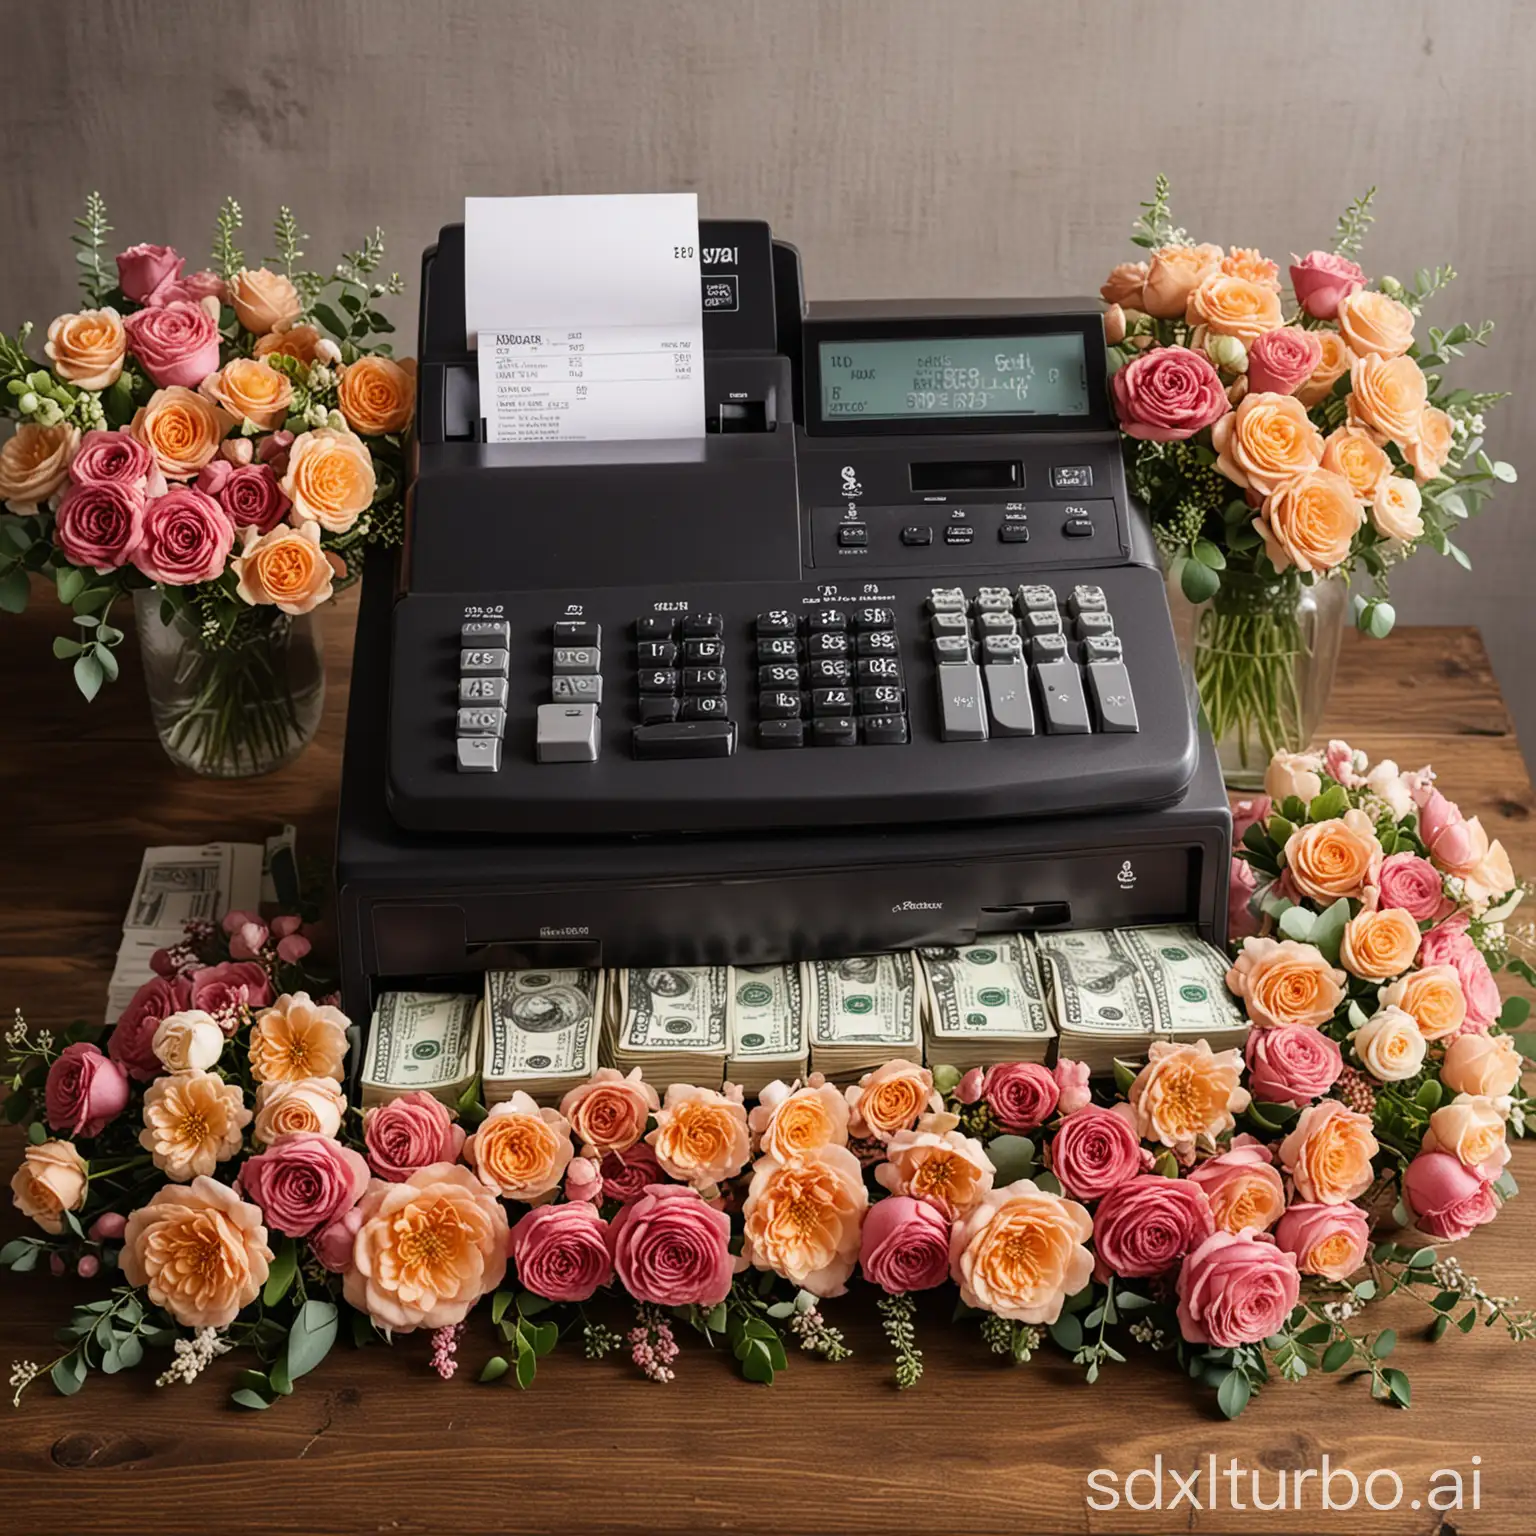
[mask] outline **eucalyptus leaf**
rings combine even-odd
[[[336,1339],[338,1328],[338,1311],[335,1304],[327,1301],[312,1300],[305,1303],[296,1317],[288,1336],[286,1363],[290,1379],[296,1381],[317,1367],[329,1352]]]
[[[20,614],[26,609],[30,593],[30,586],[26,570],[19,565],[13,565],[0,573],[0,611]]]
[[[271,1407],[273,1400],[262,1396],[256,1391],[247,1387],[243,1387],[231,1392],[231,1401],[237,1405],[253,1411],[263,1411]]]
[[[1349,1362],[1354,1353],[1352,1343],[1347,1339],[1340,1339],[1331,1344],[1323,1354],[1321,1368],[1324,1372],[1336,1372]]]
[[[93,651],[78,655],[73,670],[76,686],[87,701],[93,700],[100,688],[104,675],[103,670]]]
[[[494,1382],[504,1376],[510,1368],[510,1364],[506,1357],[498,1355],[489,1358],[477,1378],[482,1383]]]
[[[298,1254],[296,1240],[286,1237],[279,1246],[272,1263],[262,1293],[263,1306],[270,1308],[276,1305],[289,1290],[296,1276],[298,1268]]]
[[[1234,1419],[1244,1411],[1251,1397],[1251,1386],[1246,1376],[1237,1370],[1228,1373],[1222,1381],[1217,1394],[1218,1406],[1227,1419]]]
[[[1000,1135],[987,1143],[986,1152],[995,1169],[995,1183],[1000,1187],[1020,1179],[1029,1178],[1036,1167],[1035,1144],[1030,1138],[1014,1135]]]
[[[1082,1347],[1084,1336],[1083,1324],[1075,1314],[1065,1311],[1049,1327],[1050,1336],[1058,1346],[1069,1353],[1073,1353]]]

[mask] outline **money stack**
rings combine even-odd
[[[767,1084],[779,1078],[787,1082],[806,1076],[808,1057],[803,1000],[802,968],[793,964],[730,968],[728,974],[727,1037],[729,1051],[725,1072],[726,1079],[741,1086],[748,1097],[756,1097]]]
[[[917,952],[919,978],[924,994],[924,1037],[928,1065],[947,1064],[963,1071],[1013,1061],[1044,1062],[1055,1035],[1032,941],[1023,935],[1000,935],[995,939],[966,946],[925,948]]]
[[[608,973],[590,968],[487,972],[485,977],[483,1050],[481,1064],[483,1100],[488,1107],[522,1089],[541,1103],[555,1104],[567,1091],[587,1080],[596,1069],[599,1038],[604,1017]]]
[[[805,967],[802,980],[811,1067],[833,1081],[847,1083],[895,1058],[922,1060],[922,1005],[912,951],[816,962]]]
[[[629,968],[617,972],[617,1002],[610,1007],[604,1052],[605,1062],[626,1073],[637,1065],[662,1094],[673,1082],[718,1088],[724,1081],[728,1044],[729,973],[727,967],[675,968]]]
[[[370,1023],[360,1085],[363,1107],[385,1103],[413,1090],[423,1090],[454,1106],[474,1079],[481,1011],[479,1000],[472,995],[445,993],[391,992],[381,994]]]
[[[1243,1045],[1249,1031],[1249,1023],[1237,999],[1229,991],[1224,980],[1230,964],[1223,953],[1204,942],[1192,928],[1168,926],[1117,930],[1117,934],[1137,960],[1152,986],[1162,1022],[1159,1032],[1181,1039],[1205,1038],[1214,1050]]]

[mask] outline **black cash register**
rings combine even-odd
[[[1188,922],[1216,943],[1223,939],[1231,821],[1212,749],[1194,724],[1152,539],[1128,494],[1108,403],[1101,317],[1092,301],[1005,300],[804,304],[798,253],[757,221],[700,221],[706,416],[701,437],[677,441],[486,443],[465,331],[463,226],[448,225],[423,260],[415,462],[403,552],[367,570],[358,623],[339,820],[338,875],[344,1002],[356,1018],[388,987],[470,985],[488,967],[765,963],[968,941],[983,933]]]

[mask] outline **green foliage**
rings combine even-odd
[[[899,1391],[916,1386],[923,1374],[922,1351],[917,1347],[915,1326],[916,1306],[910,1294],[881,1294],[876,1303],[884,1333],[896,1356],[895,1380]]]
[[[1140,204],[1141,214],[1133,225],[1132,242],[1146,249],[1153,249],[1169,244],[1182,243],[1179,237],[1182,233],[1173,227],[1170,210],[1170,184],[1166,175],[1159,172],[1156,178],[1153,199]]]
[[[1337,221],[1332,248],[1334,253],[1352,260],[1358,258],[1370,225],[1374,222],[1374,216],[1370,210],[1377,190],[1373,185],[1363,194],[1352,200]]]
[[[79,269],[79,283],[87,309],[100,307],[108,294],[116,285],[116,271],[109,273],[101,257],[113,228],[107,221],[104,201],[98,192],[92,190],[87,197],[84,215],[73,221],[80,232],[72,237],[72,242],[77,248],[75,259]]]
[[[214,238],[211,257],[213,269],[227,281],[244,267],[244,254],[236,242],[243,223],[243,214],[239,203],[232,197],[226,196],[216,216]]]

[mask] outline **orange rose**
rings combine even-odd
[[[656,1152],[658,1162],[668,1175],[701,1191],[731,1178],[743,1168],[751,1155],[747,1118],[739,1089],[733,1090],[734,1097],[706,1088],[675,1084],[670,1086],[656,1116],[658,1126],[645,1138]]]
[[[1324,440],[1295,396],[1264,392],[1245,395],[1235,411],[1219,419],[1212,428],[1212,440],[1218,454],[1217,469],[1240,486],[1266,497],[1292,478],[1320,464]]]
[[[1272,1164],[1272,1152],[1255,1138],[1245,1134],[1234,1137],[1229,1150],[1195,1165],[1187,1177],[1206,1194],[1217,1229],[1235,1234],[1247,1230],[1262,1232],[1270,1230],[1287,1209],[1284,1187],[1278,1170]]]
[[[1513,1092],[1523,1073],[1523,1059],[1512,1038],[1505,1034],[1462,1033],[1447,1045],[1441,1069],[1441,1081],[1454,1092],[1500,1098]]]
[[[1410,967],[1419,948],[1420,932],[1417,922],[1403,909],[1392,908],[1380,911],[1363,911],[1347,921],[1341,943],[1340,961],[1345,970],[1362,980],[1384,982],[1400,975]]]
[[[339,1135],[347,1104],[341,1085],[331,1077],[312,1077],[294,1080],[261,1082],[256,1089],[254,1119],[251,1130],[253,1143],[266,1147],[281,1136],[304,1132],[336,1139]]]
[[[1424,484],[1437,477],[1450,457],[1454,443],[1453,425],[1447,413],[1437,407],[1425,406],[1419,419],[1417,434],[1411,442],[1400,444],[1419,484]]]
[[[1331,1205],[1349,1203],[1369,1188],[1373,1177],[1371,1161],[1379,1149],[1368,1116],[1350,1110],[1337,1100],[1326,1099],[1303,1110],[1291,1132],[1279,1144],[1280,1163],[1291,1176],[1300,1200]]]
[[[1247,346],[1265,332],[1284,324],[1278,290],[1241,277],[1224,275],[1218,271],[1204,279],[1189,297],[1186,318],[1190,325],[1204,325],[1209,332],[1236,338]]]
[[[57,376],[86,390],[103,390],[115,383],[122,372],[127,344],[126,333],[119,314],[112,307],[59,316],[49,326],[45,351]]]
[[[961,1299],[968,1305],[1006,1318],[1036,1324],[1055,1323],[1067,1298],[1083,1288],[1093,1271],[1093,1257],[1085,1245],[1092,1233],[1092,1219],[1081,1204],[1040,1190],[1033,1181],[1025,1179],[988,1192],[954,1227],[951,1238],[951,1274],[960,1286]]]
[[[1231,247],[1227,256],[1221,261],[1219,269],[1222,274],[1243,279],[1258,286],[1270,287],[1278,293],[1281,287],[1278,265],[1264,256],[1255,248]]]
[[[573,1155],[569,1124],[557,1110],[541,1107],[525,1092],[517,1089],[510,1098],[493,1106],[477,1131],[466,1140],[462,1154],[484,1185],[505,1198],[540,1204],[552,1198]]]
[[[140,1145],[150,1152],[154,1164],[174,1182],[185,1183],[196,1177],[211,1175],[218,1164],[239,1153],[245,1128],[252,1121],[252,1112],[245,1106],[241,1086],[211,1072],[193,1070],[155,1079],[146,1091],[142,1111],[144,1127],[139,1136]]]
[[[11,512],[21,515],[33,514],[65,484],[70,463],[79,447],[81,434],[78,427],[67,422],[46,428],[30,421],[19,425],[0,450],[0,499]]]
[[[88,1166],[71,1141],[48,1140],[27,1147],[10,1183],[14,1204],[21,1213],[47,1232],[57,1234],[64,1232],[64,1213],[81,1209],[85,1203],[88,1187]]]
[[[1236,1048],[1215,1053],[1204,1039],[1186,1045],[1158,1039],[1149,1047],[1148,1060],[1130,1086],[1127,1097],[1133,1122],[1141,1139],[1188,1151],[1201,1141],[1208,1143],[1235,1126],[1235,1115],[1249,1106],[1250,1094],[1241,1084],[1243,1068],[1242,1053]]]
[[[602,1067],[588,1080],[564,1095],[559,1107],[587,1157],[599,1157],[609,1152],[622,1153],[644,1135],[649,1117],[660,1107],[656,1089],[644,1082],[640,1067],[633,1068],[627,1076],[610,1067]]]
[[[259,336],[272,332],[297,320],[302,307],[297,288],[287,276],[263,268],[239,270],[229,280],[229,298],[240,324],[247,330]]]
[[[262,361],[252,358],[235,358],[202,382],[200,390],[228,410],[237,420],[242,419],[263,430],[273,430],[282,424],[292,403],[293,387],[289,379]]]
[[[1139,308],[1158,318],[1171,318],[1184,315],[1191,294],[1203,280],[1217,270],[1223,254],[1219,245],[1203,244],[1196,246],[1164,246],[1153,252],[1149,263]]]
[[[287,356],[305,364],[311,364],[318,360],[322,334],[315,326],[307,324],[293,324],[261,336],[255,343],[254,356],[261,359],[274,354]]]
[[[815,1079],[810,1085],[792,1088],[779,1081],[765,1086],[747,1120],[761,1153],[785,1162],[825,1145],[846,1145],[848,1135],[849,1105],[837,1086]]]
[[[1427,1040],[1438,1040],[1454,1034],[1465,1023],[1467,1004],[1458,973],[1450,963],[1424,967],[1401,978],[1381,993],[1381,1004],[1399,1009],[1411,1016]]]
[[[859,1254],[862,1221],[869,1202],[859,1160],[843,1146],[824,1145],[785,1164],[770,1156],[758,1160],[743,1208],[744,1232],[743,1253],[757,1269],[770,1270],[820,1298],[843,1295]]]
[[[1349,483],[1357,499],[1364,502],[1371,501],[1380,485],[1391,473],[1391,462],[1372,436],[1359,427],[1340,426],[1325,439],[1321,464],[1323,468],[1343,476]]]
[[[1407,352],[1413,341],[1414,315],[1404,304],[1382,293],[1362,288],[1344,296],[1339,302],[1337,320],[1345,342],[1356,356],[1373,355],[1383,358],[1395,358]]]
[[[1322,347],[1322,354],[1308,379],[1296,388],[1293,395],[1309,408],[1317,404],[1330,393],[1336,381],[1348,371],[1353,358],[1343,339],[1335,330],[1315,330],[1310,333],[1317,337]]]
[[[221,440],[236,422],[233,417],[202,395],[179,385],[155,390],[148,403],[137,411],[129,428],[133,436],[149,448],[165,478],[172,480],[190,480],[217,455]]]
[[[1464,1165],[1491,1181],[1499,1176],[1509,1158],[1505,1118],[1498,1105],[1489,1096],[1460,1094],[1449,1104],[1441,1106],[1431,1116],[1421,1147],[1423,1152],[1444,1151],[1455,1157]]]
[[[1412,444],[1420,438],[1427,397],[1427,384],[1418,363],[1410,357],[1404,356],[1388,359],[1369,355],[1355,358],[1350,367],[1351,392],[1348,398],[1348,419],[1351,424],[1361,426],[1380,442],[1393,441],[1401,447]]]
[[[1278,572],[1294,564],[1299,570],[1320,573],[1334,569],[1348,557],[1354,536],[1364,522],[1365,510],[1347,479],[1342,475],[1320,467],[1295,476],[1267,497],[1253,525],[1264,541],[1266,554]]]
[[[352,433],[323,428],[303,433],[290,446],[287,468],[280,487],[292,503],[296,518],[312,518],[328,531],[339,534],[347,532],[371,504],[376,488],[376,476],[371,455],[366,445]]]
[[[396,362],[386,357],[371,355],[362,357],[342,370],[338,390],[339,407],[349,426],[357,433],[368,436],[402,432],[410,422],[414,406],[416,365],[413,359]]]
[[[1251,936],[1244,939],[1243,947],[1226,976],[1227,988],[1243,1000],[1249,1019],[1257,1027],[1319,1026],[1331,1018],[1343,1000],[1347,978],[1344,972],[1331,966],[1316,946],[1296,941]]]
[[[1142,309],[1142,296],[1149,265],[1145,262],[1119,263],[1111,272],[1100,290],[1101,299],[1108,305],[1118,305],[1137,310]]]
[[[1367,886],[1375,886],[1383,855],[1369,815],[1353,808],[1343,816],[1297,828],[1286,841],[1284,853],[1292,878],[1302,893],[1326,905],[1341,897],[1362,898]]]
[[[1424,529],[1421,513],[1422,495],[1417,484],[1401,477],[1387,476],[1376,489],[1371,508],[1371,520],[1381,537],[1409,542],[1422,536]]]
[[[910,1061],[896,1058],[862,1077],[858,1083],[847,1088],[846,1095],[850,1108],[850,1135],[860,1138],[872,1138],[888,1143],[895,1132],[912,1127],[922,1113],[942,1109],[942,1098],[934,1091],[932,1072]]]
[[[893,1194],[912,1196],[933,1203],[950,1221],[970,1210],[993,1186],[995,1170],[981,1142],[960,1132],[953,1114],[925,1115],[916,1130],[897,1131],[886,1148],[886,1160],[875,1167],[875,1180]]]
[[[310,612],[333,595],[333,578],[345,570],[340,558],[322,550],[319,526],[313,522],[304,522],[298,529],[280,525],[263,536],[253,527],[244,528],[242,550],[230,563],[236,577],[238,596],[251,605],[271,603],[292,616]]]
[[[328,1077],[341,1082],[344,1075],[344,1061],[349,1048],[347,1018],[338,1008],[314,1003],[306,992],[280,995],[272,1005],[258,1013],[250,1034],[249,1057],[252,1073],[258,1082],[298,1080],[313,1077]]]

